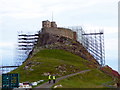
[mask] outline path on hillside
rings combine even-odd
[[[56,79],[56,83],[61,80],[66,78],[72,76],[82,73],[84,73],[89,71],[91,70],[85,70],[83,71],[82,71],[75,73],[70,74]],[[49,85],[49,82],[47,82],[35,88],[51,88],[54,84],[55,83],[50,83]]]
[[[113,82],[114,84],[114,81],[111,81],[107,82],[102,84],[102,85],[109,88],[117,88],[117,87],[112,85]]]

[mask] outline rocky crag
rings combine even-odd
[[[91,63],[87,64],[91,67],[96,67],[94,68],[100,67],[100,65],[96,59],[87,51],[81,43],[75,40],[70,39],[66,37],[55,35],[54,35],[47,33],[41,33],[40,35],[39,33],[39,38],[37,44],[30,53],[29,56],[30,57],[32,57],[36,52],[46,48],[47,49],[59,49],[67,51],[79,56],[86,60],[87,60]]]

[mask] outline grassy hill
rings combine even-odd
[[[89,87],[87,88],[94,87],[92,88],[99,87],[105,87],[101,84],[111,81],[112,81],[112,77],[111,77],[100,71],[95,68],[92,68],[88,67],[88,63],[91,63],[87,60],[84,60],[84,59],[78,56],[66,51],[57,49],[43,49],[45,50],[41,50],[38,52],[32,57],[28,59],[19,67],[10,73],[19,73],[20,75],[20,82],[24,82],[28,81],[31,82],[35,81],[42,80],[48,81],[48,77],[47,74],[56,74],[58,78],[59,77],[73,73],[78,72],[84,70],[91,69],[92,71],[81,74],[76,75],[63,80],[56,84],[62,84],[63,86],[63,88],[80,88]]]
[[[31,58],[30,58],[23,63],[23,65],[22,65],[13,71],[9,73],[19,73],[20,75],[20,82],[29,81],[31,82],[32,81],[42,80],[41,79],[47,80],[47,75],[48,73],[55,74],[59,77],[62,76],[72,73],[88,69],[90,68],[85,65],[89,63],[88,61],[83,59],[80,57],[69,52],[63,51],[65,50],[51,49],[45,49],[43,50],[42,50],[37,53]]]
[[[112,80],[112,78],[111,77],[96,69],[94,69],[88,72],[76,75],[65,79],[60,81],[61,82],[55,84],[58,85],[60,84],[64,87],[61,88],[104,88],[106,87],[102,84],[105,84],[107,82],[111,82]]]
[[[16,69],[10,72],[11,73],[19,73],[20,75],[20,82],[31,82],[41,80],[45,80],[45,82],[48,81],[48,74],[54,74],[58,77],[60,77],[74,73],[85,70],[92,70],[89,72],[85,73],[76,75],[63,80],[57,83],[58,84],[62,84],[63,86],[63,88],[80,88],[84,87],[88,88],[93,87],[91,88],[100,87],[105,87],[101,84],[112,81],[112,77],[108,76],[109,74],[104,73],[97,69],[98,67],[100,70],[100,65],[96,59],[86,50],[82,44],[77,41],[69,39],[69,38],[59,36],[55,35],[41,34],[36,45],[30,53],[29,52],[28,59],[24,61],[22,65]]]

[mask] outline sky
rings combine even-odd
[[[105,57],[106,65],[110,66],[114,69],[118,71],[118,1],[120,0],[0,0],[0,64],[9,65],[14,63],[16,54],[17,36],[19,31],[28,32],[35,32],[40,30],[41,28],[41,22],[44,20],[52,20],[52,13],[53,15],[53,20],[56,21],[57,25],[61,27],[66,26],[82,26],[85,31],[90,32],[95,31],[104,30],[105,51]]]

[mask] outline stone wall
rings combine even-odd
[[[73,31],[72,30],[67,28],[63,28],[57,27],[57,26],[56,22],[53,21],[51,22],[47,20],[46,21],[42,21],[42,33],[47,33],[56,35],[61,36],[62,36],[75,40],[77,40],[77,33]]]
[[[77,40],[77,33],[69,29],[63,28],[59,28],[51,27],[49,28],[42,28],[42,32],[45,33],[56,34],[54,35],[62,36],[75,40]]]

